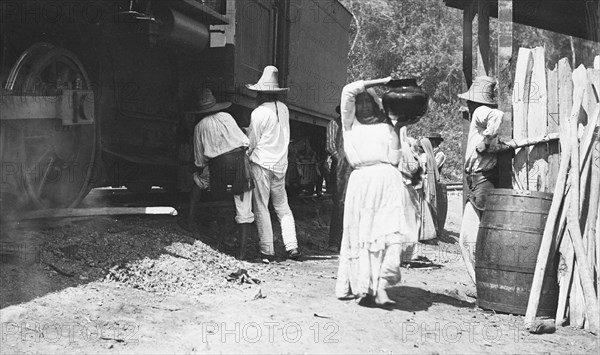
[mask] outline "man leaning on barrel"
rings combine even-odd
[[[465,262],[468,274],[475,284],[476,279],[474,265],[476,241],[480,223],[481,212],[484,210],[486,198],[491,189],[497,188],[498,179],[496,167],[497,158],[495,153],[488,151],[490,147],[498,143],[497,133],[502,122],[503,112],[497,109],[497,105],[494,97],[495,79],[487,76],[480,76],[475,78],[468,92],[457,95],[462,99],[466,100],[469,113],[470,124],[464,166],[469,191],[465,191],[467,200],[464,209],[459,241],[462,255]]]

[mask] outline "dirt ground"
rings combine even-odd
[[[202,243],[179,226],[177,217],[155,216],[103,217],[40,225],[25,225],[2,232],[2,243],[18,243],[22,254],[19,260],[3,260],[0,272],[0,318],[1,327],[0,354],[34,353],[137,353],[498,353],[598,353],[597,337],[585,331],[568,327],[559,328],[554,334],[531,335],[524,328],[521,316],[501,314],[478,308],[472,295],[476,289],[468,279],[456,245],[460,223],[462,196],[458,193],[450,193],[448,217],[443,237],[431,244],[421,246],[421,252],[430,262],[408,264],[403,269],[403,281],[389,292],[398,305],[394,310],[361,307],[354,301],[341,301],[333,297],[338,259],[326,251],[330,201],[297,200],[292,206],[297,222],[298,238],[305,255],[302,261],[281,260],[267,265],[256,262],[240,262],[228,254],[232,249],[228,243]],[[202,237],[236,235],[232,228],[217,228],[209,222]],[[280,233],[275,227],[278,253],[283,254]]]

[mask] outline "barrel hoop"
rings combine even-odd
[[[510,225],[500,224],[495,224],[491,225],[482,223],[480,229],[487,229],[502,230],[518,232],[522,232],[534,234],[543,234],[544,228],[538,228],[523,226]]]
[[[528,293],[530,292],[530,288],[519,287],[515,285],[509,285],[511,286],[493,283],[485,282],[478,280],[477,279],[477,284],[485,287],[491,289],[498,289],[511,292]]]
[[[500,264],[488,262],[483,262],[479,261],[481,262],[476,262],[476,269],[487,269],[495,271],[500,271],[515,272],[525,274],[532,274],[535,267],[535,263],[531,263],[531,267],[522,267],[503,264]],[[552,270],[555,269],[551,266],[546,268],[546,273],[545,278],[557,278],[552,274],[556,272]]]
[[[540,199],[551,200],[553,199],[553,194],[551,193],[535,191],[525,190],[498,189],[494,189],[490,191],[489,196],[497,195],[504,196],[519,196],[532,197]]]
[[[503,212],[525,212],[529,214],[543,215],[547,216],[548,212],[547,210],[543,211],[539,211],[531,210],[531,206],[527,207],[528,206],[505,205],[497,206],[489,206],[489,202],[484,210],[486,212],[496,211]]]
[[[482,308],[486,309],[490,309],[513,314],[525,315],[526,311],[526,305],[522,306],[517,306],[513,304],[509,304],[505,303],[489,301],[480,299],[477,300],[477,305]],[[550,316],[555,315],[556,309],[551,307],[550,308],[539,305],[537,313],[538,316]]]

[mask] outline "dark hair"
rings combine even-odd
[[[367,125],[371,124],[386,123],[392,125],[390,118],[383,112],[379,105],[378,100],[379,100],[374,91],[368,90],[369,91],[361,92],[356,97],[357,100],[360,96],[366,95],[371,103],[373,111],[373,115],[366,118],[362,118],[356,117],[357,121],[363,124]]]
[[[282,93],[264,92],[263,92],[258,91],[257,94],[256,100],[259,106],[266,102],[275,102],[282,99],[282,95],[283,97]]]

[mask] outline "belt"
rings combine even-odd
[[[496,178],[496,174],[495,170],[488,170],[484,171],[480,171],[468,174],[465,170],[465,172],[467,175],[467,182],[470,187],[473,188],[483,182],[488,181],[492,182],[492,184],[496,185],[495,182]]]

